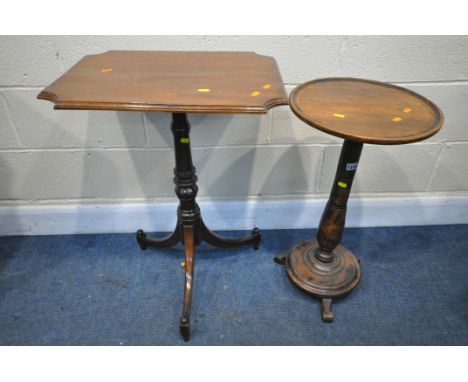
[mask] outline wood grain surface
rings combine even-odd
[[[56,109],[84,109],[175,112],[232,113],[265,113],[273,106],[288,104],[288,98],[275,59],[271,57],[259,55],[253,52],[189,52],[167,51],[111,51],[101,54],[86,56],[58,79],[39,94],[37,98],[53,101]]]
[[[433,135],[441,128],[443,121],[443,115],[436,105],[425,98],[409,90],[389,84],[360,79],[346,78],[326,78],[303,84],[294,89],[290,96],[290,106],[294,113],[302,120],[308,124],[327,133],[357,142],[380,144],[403,144],[423,140]]]

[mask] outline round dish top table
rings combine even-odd
[[[423,140],[435,134],[441,128],[443,121],[443,116],[438,107],[430,101],[416,93],[403,88],[385,83],[361,79],[345,78],[326,78],[305,83],[295,88],[290,96],[290,106],[295,115],[308,124],[326,133],[357,142],[379,144],[402,144]]]
[[[333,186],[319,226],[316,240],[303,241],[290,250],[286,256],[274,258],[278,263],[285,264],[287,273],[293,284],[322,301],[322,320],[330,323],[333,319],[331,308],[332,300],[350,293],[359,283],[361,274],[359,259],[340,243],[345,223],[347,202],[364,143],[383,144],[403,144],[423,140],[433,135],[442,127],[443,115],[436,105],[418,94],[403,88],[388,84],[361,79],[343,78],[326,78],[305,83],[294,89],[290,96],[290,107],[297,116],[306,123],[324,132],[343,138],[344,140]]]

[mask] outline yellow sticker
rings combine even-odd
[[[342,119],[346,117],[344,114],[336,113],[334,113],[333,116],[337,118],[342,118]]]
[[[255,97],[261,94],[260,93],[259,91],[255,91],[250,94],[252,97]]]
[[[210,92],[210,89],[208,88],[201,88],[197,89],[198,91],[199,92],[205,93]]]
[[[189,138],[181,138],[180,141],[182,143],[189,143],[190,142]]]
[[[343,188],[347,188],[347,184],[343,182],[339,181],[338,183],[338,187],[339,186]]]

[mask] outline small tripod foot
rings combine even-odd
[[[223,248],[232,248],[252,244],[254,250],[257,250],[259,247],[261,239],[261,234],[259,228],[254,228],[251,235],[243,238],[237,239],[226,238],[219,235],[209,230],[203,221],[201,221],[201,238],[207,243],[216,247]]]
[[[286,261],[287,255],[278,255],[276,256],[275,256],[273,260],[274,260],[274,262],[280,265],[285,265]]]
[[[327,299],[321,299],[321,309],[322,321],[325,322],[329,323],[333,322],[333,313],[331,309],[332,299],[325,298]]]
[[[170,235],[165,238],[159,239],[153,239],[149,238],[143,230],[139,229],[136,234],[136,239],[141,249],[143,250],[147,249],[148,246],[152,247],[161,248],[167,248],[171,247],[176,244],[180,241],[179,234],[177,228]]]
[[[180,333],[184,341],[186,341],[186,342],[190,340],[190,321],[186,318],[181,318],[180,321],[179,330],[180,328]]]
[[[255,227],[252,231],[251,234],[253,238],[252,245],[253,243],[253,248],[254,250],[258,250],[261,240],[261,234],[259,228]]]
[[[146,250],[147,248],[146,243],[145,245],[146,237],[147,237],[144,231],[140,229],[139,229],[136,234],[136,238],[137,242],[142,250]]]

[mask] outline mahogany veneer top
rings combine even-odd
[[[253,52],[205,52],[149,51],[111,51],[101,54],[86,56],[58,79],[39,94],[37,98],[49,100],[55,103],[54,109],[88,109],[142,111],[177,112],[235,113],[266,113],[272,106],[288,104],[288,100],[281,76],[274,58],[257,54]]]
[[[423,140],[433,135],[441,128],[443,121],[443,115],[436,105],[425,98],[409,90],[389,84],[367,80],[348,78],[326,78],[303,84],[294,89],[290,96],[290,105],[294,113],[305,122],[327,133],[354,141],[379,144],[401,144]]]

